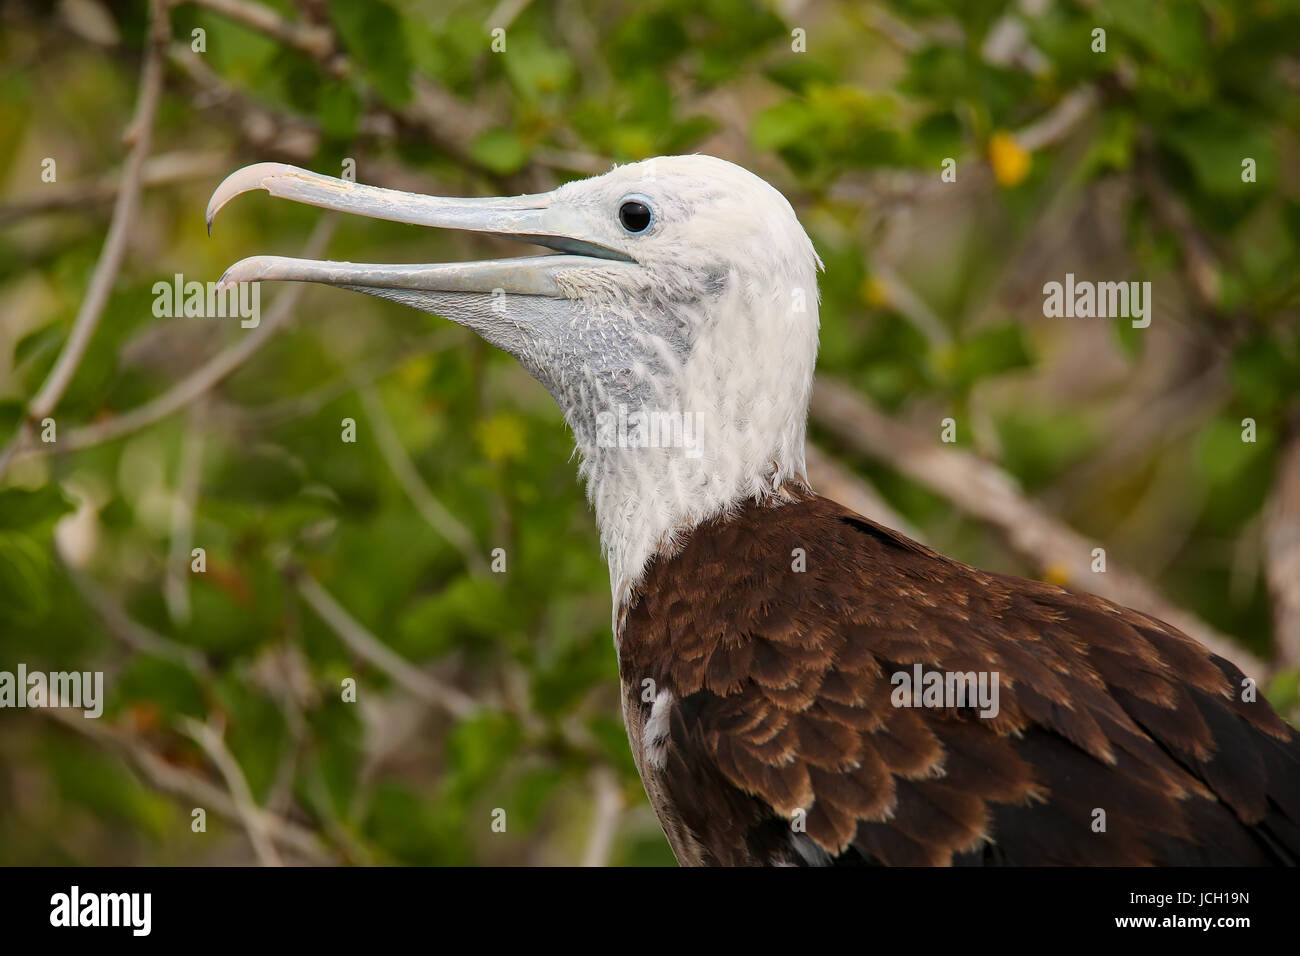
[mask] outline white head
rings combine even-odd
[[[769,184],[734,164],[706,155],[645,160],[538,195],[486,200],[442,199],[362,186],[276,164],[261,164],[233,173],[211,198],[208,218],[237,193],[259,188],[298,201],[400,221],[504,235],[552,247],[563,254],[463,264],[377,266],[265,257],[245,259],[228,270],[223,282],[281,279],[324,282],[396,300],[462,324],[517,358],[554,396],[573,431],[610,567],[616,612],[650,559],[695,525],[743,502],[779,497],[790,484],[804,483],[805,426],[818,340],[817,254],[786,199]]]

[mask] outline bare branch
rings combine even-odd
[[[113,172],[55,189],[41,190],[39,195],[0,206],[0,226],[31,215],[64,210],[83,210],[88,206],[115,200],[119,194],[123,176],[122,172]],[[216,175],[228,166],[229,160],[224,154],[213,152],[176,151],[151,157],[145,162],[141,175],[142,186],[149,187],[168,185]]]
[[[880,260],[872,264],[872,277],[880,286],[889,304],[912,323],[926,338],[933,347],[949,344],[951,337],[947,328],[941,319],[917,293],[904,283],[894,270]]]
[[[283,866],[267,830],[267,814],[258,807],[240,765],[225,743],[223,728],[210,722],[202,723],[191,718],[182,718],[180,725],[182,730],[199,744],[222,775],[229,791],[239,820],[248,834],[257,857],[263,866]]]
[[[244,419],[254,427],[268,427],[314,414],[333,401],[381,378],[403,363],[418,355],[434,354],[464,341],[460,327],[451,326],[406,344],[389,354],[352,367],[349,371],[304,392],[256,407],[246,405],[243,409]]]
[[[1085,85],[1074,89],[1057,102],[1051,110],[1035,121],[1017,131],[1014,138],[1023,149],[1033,153],[1063,141],[1094,108],[1099,98],[1095,86]]]
[[[860,173],[843,177],[831,187],[830,194],[835,198],[873,211],[879,216],[886,217],[894,210],[904,211],[942,190],[952,189],[933,171],[898,168],[880,168],[866,174]],[[1100,98],[1094,86],[1081,86],[1069,92],[1041,116],[1012,133],[1012,138],[1023,148],[1031,152],[1040,151],[1057,145],[1066,140],[1094,110]],[[959,161],[963,168],[969,163],[978,163],[983,169],[989,182],[987,158],[969,150]],[[909,319],[916,319],[916,315],[906,314]],[[873,263],[873,274],[879,272]]]
[[[881,7],[872,5],[862,8],[868,26],[900,50],[909,54],[918,52],[931,45],[936,45],[956,47],[964,42],[964,33],[959,25],[951,20],[934,20],[917,27],[894,15]]]
[[[111,223],[100,256],[64,347],[42,386],[28,404],[25,421],[0,455],[0,477],[5,473],[16,451],[31,431],[32,423],[38,423],[55,409],[73,378],[99,322],[124,258],[127,244],[140,204],[144,166],[149,153],[153,123],[162,92],[165,51],[171,30],[167,0],[152,0],[149,43],[145,54],[135,112],[124,137],[132,145],[124,167]]]
[[[287,20],[271,8],[244,0],[191,0],[197,5],[228,17],[264,34],[317,60],[327,59],[334,51],[335,47],[332,30],[318,25]]]
[[[489,28],[508,28],[520,14],[531,4],[531,0],[501,0],[484,21],[484,25]]]
[[[485,126],[485,118],[417,73],[411,76],[412,98],[409,105],[389,112],[393,117],[416,129],[460,164],[487,173],[470,155],[470,145]],[[278,41],[290,45],[315,59],[322,67],[335,76],[343,76],[351,71],[352,65],[346,54],[340,53],[331,28],[324,25],[294,23],[286,20],[273,10],[248,0],[195,0],[213,11],[230,17]]]
[[[623,811],[623,799],[614,770],[607,766],[599,766],[592,771],[591,776],[594,792],[594,804],[591,828],[582,861],[584,867],[608,867]]]
[[[210,667],[202,654],[194,649],[177,643],[136,621],[86,574],[71,564],[62,552],[57,553],[74,587],[90,607],[95,611],[110,633],[131,650],[168,659],[188,669],[197,675],[206,676],[210,673]]]
[[[414,664],[395,652],[359,623],[311,575],[299,569],[291,569],[290,573],[300,594],[317,615],[327,624],[354,654],[391,677],[396,683],[426,702],[441,707],[457,719],[469,717],[478,711],[479,705],[473,698],[456,688],[442,682],[418,669]]]
[[[1274,638],[1279,664],[1285,667],[1300,667],[1300,428],[1295,428],[1283,449],[1266,512],[1265,529],[1265,558],[1268,581],[1273,600]]]
[[[473,155],[471,147],[477,137],[492,125],[492,119],[483,109],[469,106],[419,72],[413,72],[410,78],[412,96],[409,104],[392,109],[379,107],[378,111],[403,127],[415,131],[462,167],[494,180],[510,180],[483,166]],[[195,0],[213,11],[221,13],[311,56],[328,72],[336,76],[347,75],[353,68],[351,61],[342,53],[332,30],[325,24],[304,24],[287,21],[276,12],[250,0]],[[580,157],[585,167],[597,161],[592,157],[542,153],[536,156],[526,172],[535,172],[541,167],[569,168],[568,161]]]
[[[1237,663],[1245,672],[1262,679],[1268,671],[1263,662],[1193,614],[1173,604],[1137,573],[1111,564],[1106,574],[1091,573],[1091,553],[1096,544],[1040,510],[1022,494],[1012,477],[993,464],[963,450],[941,446],[918,436],[914,430],[886,415],[845,384],[823,377],[815,389],[811,411],[814,420],[854,449],[882,461],[948,499],[961,510],[997,528],[1016,551],[1075,586],[1166,621],[1202,643],[1213,652]]]
[[[202,470],[204,439],[204,401],[197,401],[191,407],[185,435],[182,442],[176,485],[172,500],[170,549],[165,574],[164,595],[172,620],[177,623],[186,623],[190,620],[189,574],[194,516]]]
[[[1202,372],[1182,381],[1171,382],[1162,380],[1153,388],[1140,390],[1124,397],[1114,410],[1108,413],[1109,423],[1103,448],[1062,476],[1054,493],[1056,499],[1066,499],[1081,491],[1103,476],[1138,457],[1170,445],[1203,426],[1207,417],[1223,406],[1227,381],[1227,362],[1221,357],[1211,362]]]
[[[100,744],[109,746],[127,756],[147,782],[158,789],[184,801],[189,805],[211,810],[226,819],[237,824],[242,822],[239,812],[229,794],[200,775],[170,763],[137,738],[113,729],[100,720],[87,720],[77,714],[57,708],[48,708],[39,712],[70,729]],[[336,857],[313,832],[283,817],[259,809],[254,811],[258,820],[258,827],[275,843],[317,865],[326,865],[336,862]]]
[[[1168,185],[1154,168],[1154,162],[1148,145],[1139,155],[1137,180],[1148,199],[1157,220],[1178,239],[1184,274],[1203,308],[1212,314],[1219,313],[1222,270],[1218,255],[1208,237],[1201,231],[1192,213],[1183,201]]]
[[[255,328],[234,345],[224,350],[161,395],[130,411],[98,423],[77,429],[57,443],[34,445],[23,450],[23,456],[77,451],[113,440],[147,427],[188,406],[237,369],[262,347],[289,319],[306,286],[293,284],[280,292],[269,312]],[[317,259],[322,253],[334,228],[335,217],[331,215],[322,218],[308,242],[303,256]]]
[[[400,486],[429,526],[458,550],[469,568],[475,573],[486,574],[489,569],[473,536],[467,528],[438,501],[421,477],[402,444],[383,406],[382,401],[372,385],[364,385],[357,390],[372,426],[382,455]]]

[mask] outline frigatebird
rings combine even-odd
[[[382,297],[450,319],[515,357],[555,398],[572,430],[609,567],[625,725],[644,786],[679,862],[699,865],[988,864],[1282,864],[1300,860],[1300,740],[1237,668],[1168,624],[1087,593],[970,568],[814,493],[805,474],[805,431],[818,342],[818,255],[785,196],[762,179],[722,159],[697,155],[648,159],[541,194],[504,198],[439,198],[362,185],[271,162],[249,166],[228,176],[208,203],[207,224],[233,196],[256,188],[300,203],[417,225],[479,232],[543,245],[553,254],[460,264],[372,265],[257,256],[233,264],[222,283],[273,280],[314,281]],[[973,707],[976,685],[998,692]]]

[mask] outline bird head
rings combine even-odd
[[[416,225],[478,232],[546,246],[553,254],[465,263],[364,265],[259,255],[239,261],[227,271],[221,283],[284,280],[324,283],[396,301],[461,324],[513,356],[553,395],[572,428],[609,561],[616,596],[634,584],[648,560],[691,527],[748,499],[780,496],[789,485],[803,483],[805,426],[818,340],[817,254],[786,199],[768,183],[737,165],[713,157],[698,155],[647,159],[540,194],[498,198],[441,198],[363,185],[280,164],[255,164],[231,174],[208,202],[207,223],[237,194],[261,188],[275,196],[330,209]]]

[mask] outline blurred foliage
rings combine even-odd
[[[128,256],[90,350],[56,415],[60,437],[138,407],[248,332],[221,320],[154,318],[152,286],[179,273],[204,282],[252,252],[299,254],[318,212],[251,196],[206,239],[201,209],[221,174],[246,162],[276,158],[331,172],[352,157],[360,180],[457,195],[531,191],[623,161],[692,150],[726,155],[772,180],[794,201],[824,260],[822,367],[920,428],[953,414],[961,441],[1000,463],[1041,502],[1211,623],[1267,656],[1271,621],[1261,563],[1261,518],[1300,389],[1300,162],[1300,3],[1295,0],[893,0],[879,3],[734,0],[571,1],[506,4],[431,0],[266,0],[288,22],[326,31],[347,63],[282,41],[196,3],[180,3],[153,153],[214,159],[199,172],[148,188]],[[340,861],[398,863],[575,862],[587,846],[596,775],[611,767],[626,808],[610,861],[659,865],[672,859],[646,804],[621,730],[605,571],[558,410],[511,361],[431,317],[340,291],[307,289],[296,321],[189,413],[70,455],[19,459],[0,488],[0,668],[105,669],[109,699],[102,722],[184,772],[220,782],[183,721],[217,719],[257,801],[311,830]],[[147,28],[145,2],[5,3],[0,44],[0,167],[12,205],[109,175],[120,166]],[[208,833],[190,832],[190,802],[160,795],[114,749],[28,712],[0,713],[0,863],[215,862],[252,858],[239,830],[210,811]],[[111,204],[102,190],[70,205],[0,219],[0,438],[7,439],[58,356],[102,244]],[[305,571],[389,648],[484,703],[482,713],[457,721],[423,705],[357,657],[299,596],[294,575]],[[996,536],[883,466],[836,447],[936,546],[964,561],[1034,575]],[[504,548],[506,574],[473,574],[460,550],[426,525],[390,470],[356,386],[373,380],[384,412],[429,490],[469,531],[485,559]],[[1157,310],[1150,330],[1119,321],[1044,319],[1040,288],[1065,274],[1155,282]],[[368,221],[341,223],[327,256],[356,261],[435,261],[484,255],[491,243]],[[192,540],[207,551],[202,575],[170,557],[183,455],[198,449]],[[205,667],[126,647],[101,603],[197,654]],[[1038,127],[1081,90],[1093,105],[1055,131]],[[1300,675],[1281,672],[1270,688],[1279,707],[1297,708]],[[168,567],[178,568],[189,609],[167,596]],[[57,160],[57,185],[40,180],[43,158]],[[339,699],[344,679],[358,681],[358,704]],[[1241,442],[1241,419],[1255,419],[1259,441]],[[346,418],[357,421],[356,443],[339,440]],[[956,183],[940,180],[944,159],[955,159]],[[196,29],[207,46],[186,59]]]

